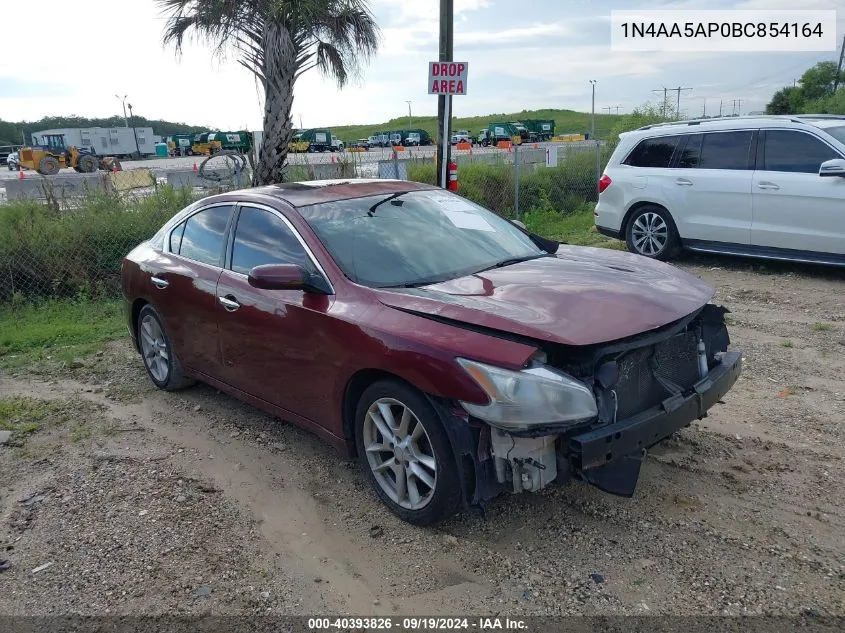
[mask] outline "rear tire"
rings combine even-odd
[[[451,446],[441,420],[429,401],[419,391],[398,380],[379,380],[364,391],[356,409],[355,426],[355,441],[362,468],[381,501],[399,518],[414,525],[427,526],[447,519],[457,511],[461,497],[459,477]]]
[[[625,235],[628,248],[631,252],[654,259],[665,261],[673,257],[680,248],[680,238],[673,219],[665,208],[653,204],[648,204],[637,209],[631,216],[626,226]]]
[[[165,329],[163,321],[157,311],[151,305],[147,304],[140,311],[136,325],[136,333],[138,348],[141,352],[145,368],[152,381],[159,389],[170,391],[181,389],[195,384],[195,380],[184,376],[181,365]]]

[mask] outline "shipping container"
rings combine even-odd
[[[69,128],[44,130],[32,133],[32,142],[36,145],[44,145],[43,136],[50,134],[63,134],[65,147],[73,146],[83,149],[87,149],[100,156],[113,156],[121,158],[128,158],[140,151],[141,156],[153,156],[155,152],[155,136],[151,127],[145,127],[133,128],[124,127],[112,128],[105,128],[93,127],[91,128]]]

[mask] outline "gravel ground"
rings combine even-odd
[[[22,446],[0,449],[0,553],[12,566],[0,574],[0,613],[267,613],[446,614],[492,612],[509,615],[582,614],[796,614],[845,615],[845,515],[841,496],[845,473],[845,276],[842,272],[688,257],[680,265],[717,286],[719,300],[731,309],[733,346],[744,351],[745,371],[735,387],[709,417],[652,450],[633,500],[613,497],[580,483],[494,502],[484,518],[463,514],[436,529],[414,528],[395,519],[376,500],[360,471],[314,437],[203,385],[171,395],[153,389],[128,341],[120,341],[74,368],[34,367],[14,376],[0,376],[0,393],[50,401],[59,413]]]

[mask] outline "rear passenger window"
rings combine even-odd
[[[695,134],[689,136],[680,153],[677,166],[679,168],[696,168],[699,166],[703,134]]]
[[[669,167],[672,156],[681,136],[667,136],[648,139],[641,141],[627,158],[624,164],[636,167],[664,168]]]
[[[698,168],[705,169],[734,170],[744,170],[749,169],[749,153],[752,137],[752,131],[733,131],[729,132],[715,132],[703,134],[700,153]]]
[[[183,234],[185,226],[185,222],[181,222],[178,226],[174,228],[170,234],[169,245],[169,249],[171,253],[179,253]]]
[[[822,162],[841,157],[830,147],[818,139],[804,132],[781,130],[767,130],[765,134],[764,161],[763,170],[773,171],[817,174]]]
[[[223,250],[224,237],[232,210],[232,206],[216,206],[201,211],[191,216],[186,221],[179,252],[181,256],[199,262],[220,267]]]

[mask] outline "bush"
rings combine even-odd
[[[569,212],[583,205],[586,201],[594,202],[597,197],[596,157],[593,151],[574,152],[561,161],[557,167],[549,168],[526,165],[520,168],[519,195],[521,213],[536,210],[560,212]],[[515,198],[514,165],[507,163],[495,164],[471,163],[461,165],[458,170],[460,195],[505,217],[514,217]],[[431,184],[437,184],[436,167],[429,162],[408,165],[408,176],[410,180]]]
[[[119,293],[121,259],[136,245],[154,234],[167,219],[194,200],[190,191],[163,187],[147,198],[122,199],[118,196],[99,193],[90,193],[77,210],[57,211],[38,202],[13,202],[0,207],[0,303],[19,297],[114,296]]]

